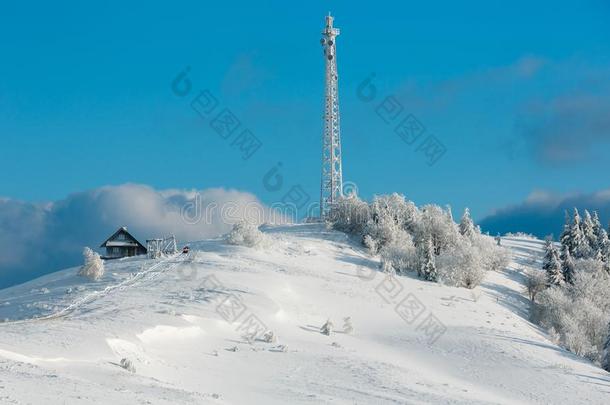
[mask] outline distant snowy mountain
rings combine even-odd
[[[481,286],[472,290],[450,287],[406,276],[387,277],[378,270],[380,263],[342,233],[329,230],[318,224],[266,228],[267,242],[260,249],[228,245],[220,240],[193,241],[190,252],[158,260],[135,258],[107,262],[104,277],[95,283],[76,275],[77,268],[66,269],[0,292],[0,363],[0,403],[69,404],[105,403],[202,404],[276,404],[299,403],[367,404],[442,403],[463,404],[572,403],[607,404],[610,393],[610,374],[553,344],[546,334],[527,320],[529,302],[522,292],[525,269],[541,266],[543,241],[525,237],[503,238],[503,245],[510,248],[512,261],[504,271],[489,273]],[[329,336],[320,332],[323,324],[329,325]]]

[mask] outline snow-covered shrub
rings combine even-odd
[[[369,235],[364,235],[363,240],[363,245],[368,249],[371,254],[376,254],[378,253],[378,249],[377,242]]]
[[[83,251],[84,260],[84,264],[79,270],[78,275],[86,277],[92,280],[99,280],[103,276],[104,272],[104,263],[99,254],[95,252],[91,249],[89,247],[85,247]]]
[[[271,343],[276,343],[277,341],[277,337],[274,333],[273,331],[269,330],[264,334],[262,339],[264,342]]]
[[[545,290],[538,295],[538,303],[532,312],[532,319],[548,329],[555,330],[560,339],[560,344],[575,353],[598,363],[602,360],[603,347],[607,334],[608,323],[610,319],[610,278],[605,272],[593,271],[576,270],[573,283],[562,286],[554,286]]]
[[[455,241],[439,254],[436,258],[437,271],[441,282],[448,285],[463,287],[472,289],[480,284],[483,280],[487,271],[497,271],[506,267],[510,260],[510,256],[507,250],[495,244],[491,237],[475,233],[469,237],[460,235],[455,240]]]
[[[511,258],[510,254],[508,250],[497,245],[493,249],[487,252],[485,259],[486,266],[489,271],[500,271],[508,267],[510,262]]]
[[[472,243],[481,257],[483,268],[488,271],[499,271],[505,269],[510,262],[510,254],[509,250],[497,245],[491,237],[478,234],[472,239]]]
[[[328,319],[324,325],[321,328],[320,332],[325,335],[329,336],[333,333],[334,329],[334,325],[330,319]]]
[[[534,303],[538,294],[546,289],[547,285],[546,273],[537,269],[530,268],[525,274],[525,281],[524,292],[528,294],[529,299]]]
[[[130,360],[126,358],[122,358],[120,362],[120,366],[126,370],[132,373],[135,373],[136,371],[135,367],[131,361],[132,360]]]
[[[235,224],[232,230],[226,235],[226,242],[233,245],[238,245],[250,247],[254,247],[265,244],[267,241],[267,236],[259,230],[259,228],[252,224],[246,221],[242,221]]]
[[[347,334],[352,334],[354,330],[354,328],[352,322],[351,317],[347,317],[345,318],[344,319],[343,332]]]

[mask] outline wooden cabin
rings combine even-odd
[[[147,254],[147,249],[134,237],[127,231],[127,227],[121,227],[99,247],[106,249],[105,259],[112,259]]]

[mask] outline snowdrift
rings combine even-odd
[[[100,281],[89,281],[77,275],[78,268],[67,269],[0,292],[0,366],[0,403],[102,403],[129,404],[149,401],[155,404],[251,404],[322,403],[345,404],[446,403],[459,404],[574,403],[607,404],[610,392],[610,374],[553,344],[545,333],[527,320],[529,300],[522,294],[524,271],[540,265],[543,242],[527,237],[505,238],[503,244],[511,249],[511,263],[505,270],[488,274],[481,286],[471,290],[432,283],[408,276],[388,277],[379,271],[379,263],[343,233],[328,230],[318,224],[265,228],[268,243],[258,248],[228,245],[222,239],[189,243],[192,251],[160,260],[134,258],[109,262]],[[334,324],[329,334],[321,334],[321,327],[329,320]]]

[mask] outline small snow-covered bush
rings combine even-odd
[[[260,231],[258,227],[246,221],[242,221],[235,224],[232,229],[226,237],[226,242],[233,245],[238,245],[250,247],[255,247],[266,243],[267,239],[266,235]]]
[[[135,373],[136,371],[135,367],[131,361],[132,360],[130,360],[126,358],[122,358],[120,362],[120,366],[126,370],[132,373]]]
[[[269,330],[263,335],[262,339],[264,342],[271,343],[276,343],[277,341],[277,337],[274,333],[273,331]]]
[[[86,246],[83,251],[84,260],[84,264],[79,270],[78,275],[86,277],[92,280],[99,280],[103,276],[104,272],[104,263],[99,254],[95,252],[91,249]]]
[[[334,325],[330,319],[328,319],[324,325],[321,328],[320,332],[325,335],[329,336],[333,333],[334,329]]]
[[[347,334],[352,334],[354,331],[353,323],[352,322],[351,317],[347,316],[349,317],[344,318],[343,332]]]
[[[363,240],[363,244],[369,251],[373,255],[378,253],[378,249],[377,242],[371,236],[367,234],[368,235],[364,235]]]

